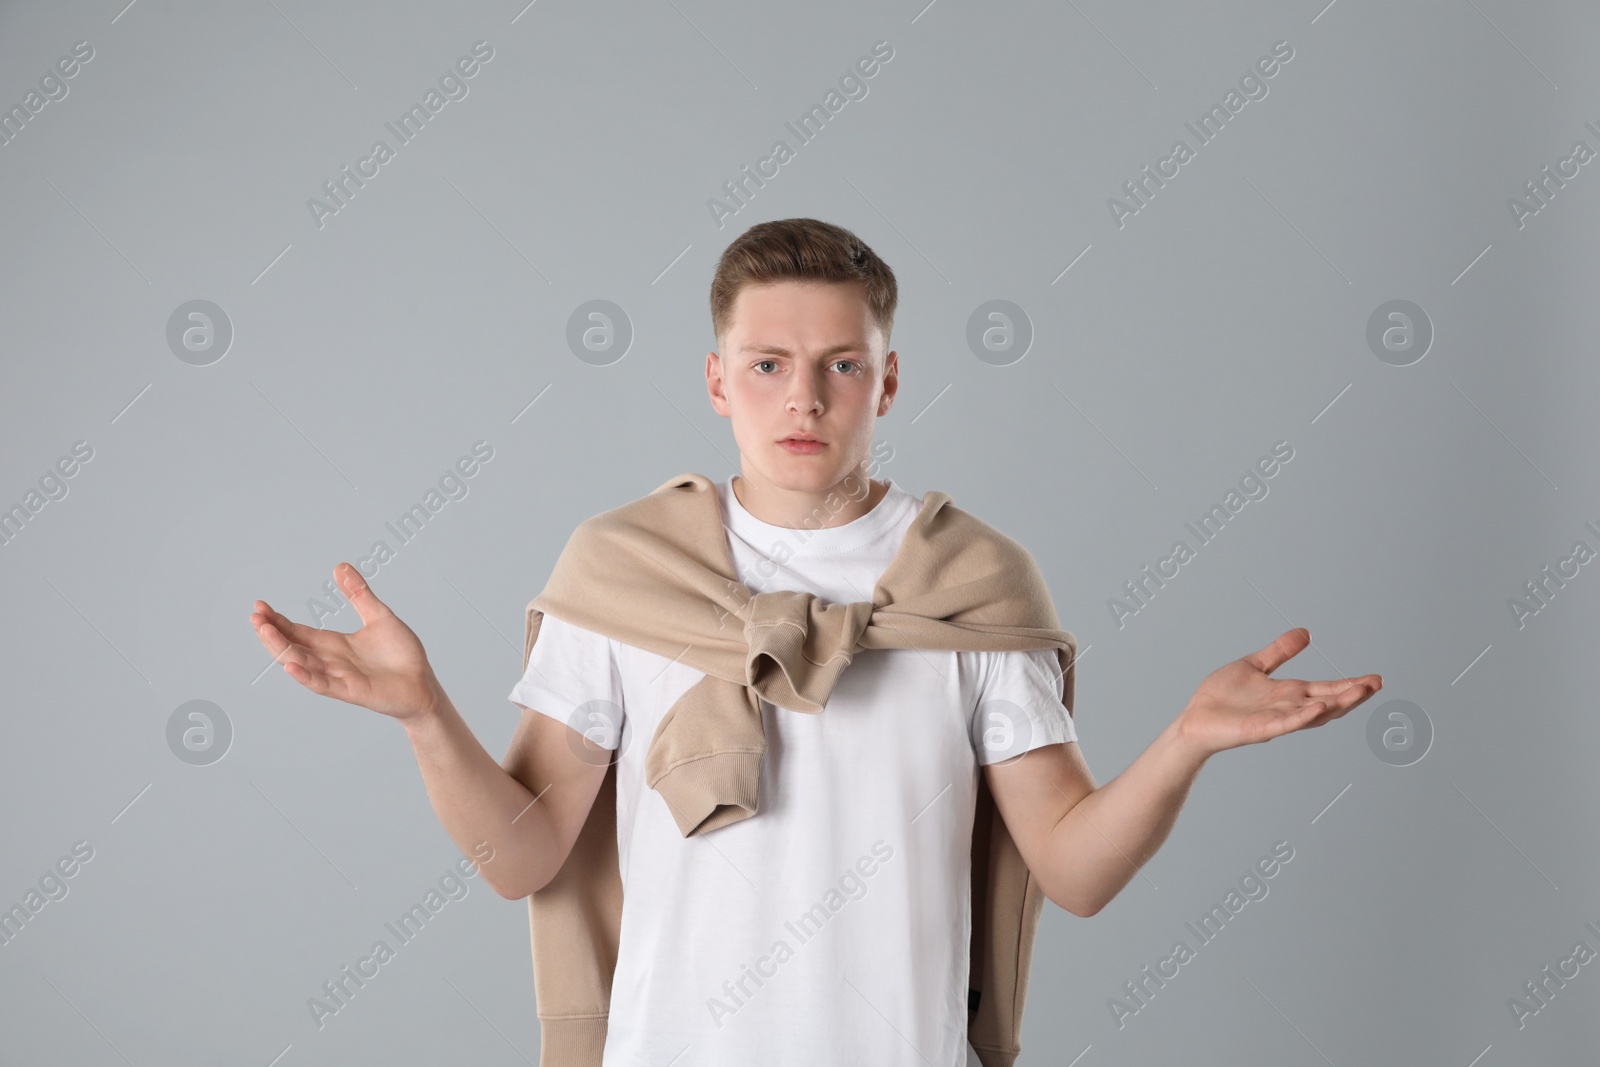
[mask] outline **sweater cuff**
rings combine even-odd
[[[665,800],[682,835],[688,838],[755,815],[759,808],[759,785],[761,757],[759,753],[734,751],[717,753],[680,763],[668,769],[652,786]]]
[[[540,1064],[544,1067],[600,1067],[606,1038],[608,1014],[586,1016],[580,1015],[540,1018]]]

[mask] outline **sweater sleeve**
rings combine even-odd
[[[980,766],[1011,759],[1042,745],[1077,741],[1074,723],[1060,696],[1059,658],[1053,649],[984,653],[979,697],[972,711],[971,737]]]
[[[618,748],[624,726],[624,700],[613,639],[546,614],[543,618],[524,673],[509,695],[509,699],[522,707],[558,719],[608,750]]]

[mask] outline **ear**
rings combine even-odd
[[[731,417],[731,411],[726,395],[721,366],[720,358],[714,350],[707,353],[706,370],[707,389],[714,410],[723,417]]]

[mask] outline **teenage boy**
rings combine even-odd
[[[621,928],[603,923],[603,886],[579,886],[580,922],[533,931],[541,1003],[564,972],[540,971],[540,952],[574,952],[567,936],[616,936],[605,961],[609,988],[579,990],[597,1012],[541,1013],[547,1066],[657,1067],[855,1064],[1010,1065],[1015,1059],[1032,926],[1009,958],[1021,983],[1007,1009],[1015,1028],[972,1048],[968,1017],[982,995],[972,974],[974,809],[988,797],[1042,895],[1077,916],[1094,916],[1164,842],[1200,768],[1213,753],[1331,722],[1382,688],[1378,674],[1327,681],[1273,679],[1270,673],[1310,644],[1300,627],[1207,676],[1178,715],[1121,775],[1098,787],[1079,750],[1064,676],[1076,647],[1047,611],[1044,627],[986,627],[1046,636],[1001,650],[894,641],[833,651],[844,663],[815,709],[759,701],[759,778],[748,806],[704,834],[671,802],[648,744],[706,674],[678,658],[577,624],[551,608],[619,632],[645,633],[549,587],[530,606],[526,671],[510,695],[523,714],[504,761],[497,763],[474,737],[437,680],[418,637],[377,598],[353,566],[341,562],[334,575],[363,621],[353,635],[296,625],[259,600],[251,619],[261,641],[307,689],[387,714],[404,723],[437,816],[463,851],[494,847],[484,878],[508,900],[549,894],[603,799],[605,845],[614,832]],[[710,291],[716,350],[704,368],[712,408],[732,422],[741,471],[717,483],[688,475],[655,491],[714,493],[729,565],[745,595],[808,593],[804,606],[872,605],[886,575],[904,576],[902,552],[925,551],[924,498],[872,472],[873,429],[898,392],[898,353],[887,350],[898,291],[892,271],[850,231],[808,218],[756,224],[724,250]],[[810,644],[794,652],[784,670],[827,668]],[[589,570],[596,599],[616,596],[603,567]]]

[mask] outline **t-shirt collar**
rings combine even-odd
[[[882,479],[889,488],[884,496],[869,512],[841,525],[819,528],[805,526],[794,528],[770,524],[754,516],[739,501],[732,488],[733,477],[729,476],[717,484],[718,496],[729,531],[763,553],[773,553],[781,544],[790,555],[831,554],[857,549],[882,536],[906,515],[907,509],[920,506],[920,500],[895,484],[891,478]],[[814,519],[821,522],[827,516],[825,503],[819,505]]]

